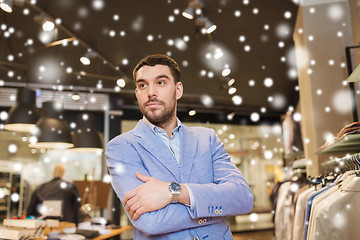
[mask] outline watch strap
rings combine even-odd
[[[169,185],[169,191],[170,191],[172,195],[172,199],[171,203],[178,203],[179,201],[180,194],[181,192],[181,188],[179,183],[175,182],[171,182]]]

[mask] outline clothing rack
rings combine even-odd
[[[355,153],[357,154],[349,154],[343,157],[339,158],[332,159],[323,163],[322,164],[323,172],[326,173],[333,173],[334,170],[336,172],[334,173],[339,173],[344,172],[350,170],[360,170],[360,153]]]

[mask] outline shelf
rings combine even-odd
[[[360,152],[360,134],[356,134],[352,135],[348,135],[341,139],[336,141],[332,144],[324,148],[317,152],[318,154],[337,153],[349,153]]]
[[[360,63],[350,75],[347,79],[346,81],[349,82],[356,82],[360,81]]]
[[[301,152],[293,152],[286,155],[284,157],[285,160],[296,160],[304,158],[304,156],[305,156],[303,151],[299,151]]]

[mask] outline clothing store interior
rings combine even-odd
[[[163,0],[159,1],[101,0],[0,0],[0,239],[52,238],[57,239],[133,239],[133,227],[121,203],[112,189],[105,153],[107,143],[113,138],[134,128],[142,116],[137,103],[132,72],[138,61],[149,54],[162,53],[176,60],[180,67],[184,93],[177,105],[177,118],[187,126],[200,126],[213,129],[224,145],[227,152],[246,180],[254,196],[253,210],[248,214],[224,217],[235,239],[289,240],[296,239],[358,239],[360,229],[357,225],[360,220],[360,149],[360,113],[360,64],[360,0]],[[63,188],[72,189],[69,193],[61,193]]]

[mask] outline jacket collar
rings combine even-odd
[[[198,143],[192,132],[190,128],[184,125],[183,124],[180,133],[181,131],[181,137],[180,141],[181,147],[181,159],[180,163],[181,167],[181,179],[183,183],[186,183],[189,179],[192,167],[195,160],[195,156],[197,149],[197,145]]]
[[[193,135],[190,129],[184,125],[180,128],[180,142],[181,146],[180,153],[180,167],[175,158],[175,157],[168,147],[161,141],[161,139],[154,134],[151,128],[149,128],[143,120],[140,120],[134,129],[134,135],[139,138],[138,143],[159,161],[166,168],[172,173],[176,181],[184,183],[188,181],[193,163],[197,147],[197,142],[194,141]]]
[[[163,143],[159,137],[155,135],[151,128],[146,125],[144,121],[140,120],[137,125],[134,129],[134,135],[139,138],[138,142],[141,146],[158,160],[163,166],[169,170],[177,181],[181,180],[180,179],[180,169],[177,162],[175,156],[171,152],[169,148]]]

